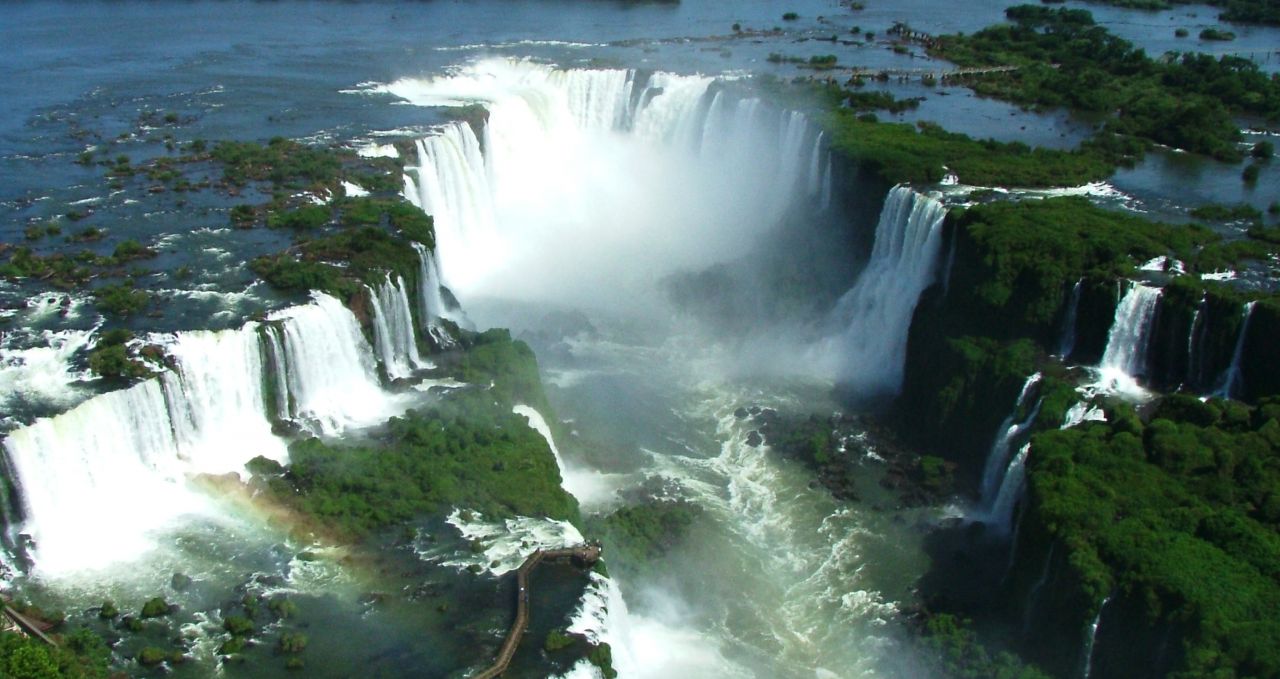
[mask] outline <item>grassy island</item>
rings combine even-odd
[[[930,53],[964,66],[1013,65],[1018,69],[1008,73],[965,76],[960,79],[977,92],[1021,104],[1046,108],[1061,107],[1104,118],[1104,126],[1090,144],[1108,150],[1158,143],[1231,161],[1242,160],[1239,127],[1233,116],[1249,116],[1280,122],[1280,77],[1266,74],[1250,61],[1229,55],[1218,58],[1196,53],[1175,54],[1159,61],[1095,23],[1089,11],[1024,5],[1005,10],[1011,23],[987,28],[971,35],[942,35]]]

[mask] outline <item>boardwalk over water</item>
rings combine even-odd
[[[497,657],[492,665],[472,677],[472,679],[493,679],[503,674],[507,669],[527,628],[529,620],[529,575],[538,564],[545,560],[571,559],[585,567],[593,565],[600,557],[600,548],[596,545],[583,545],[575,547],[553,550],[538,550],[529,556],[517,571],[516,615]]]
[[[3,621],[0,625],[0,629],[7,629],[39,640],[49,645],[57,645],[46,633],[48,625],[24,616],[5,602],[3,606]]]

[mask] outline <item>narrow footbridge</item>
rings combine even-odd
[[[593,565],[599,560],[601,552],[599,545],[587,544],[574,547],[552,550],[537,550],[530,555],[517,571],[516,615],[497,657],[493,664],[486,669],[472,677],[472,679],[493,679],[502,675],[507,669],[527,628],[529,620],[529,574],[542,561],[568,559],[585,568]]]
[[[49,627],[47,624],[29,618],[21,614],[6,602],[3,603],[3,619],[0,623],[0,629],[7,629],[39,640],[49,645],[57,645],[46,633]]]

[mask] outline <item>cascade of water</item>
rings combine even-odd
[[[947,256],[945,260],[942,272],[939,277],[941,282],[944,298],[948,296],[951,277],[954,266],[958,245],[958,238],[952,237],[949,243]]]
[[[617,70],[564,71],[525,61],[485,58],[440,78],[399,80],[379,89],[424,106],[483,104],[489,114],[483,129],[483,146],[468,123],[446,124],[418,143],[418,165],[404,185],[409,198],[434,217],[442,277],[458,295],[508,293],[521,297],[554,294],[563,302],[565,289],[586,297],[603,276],[617,286],[650,286],[668,273],[694,268],[745,253],[751,241],[744,229],[763,233],[808,190],[814,209],[830,201],[826,141],[803,113],[775,110],[756,99],[738,97],[708,77],[655,73],[643,79],[633,72]],[[575,266],[557,266],[558,259],[571,256]]]
[[[526,405],[518,405],[513,408],[513,412],[526,418],[532,428],[545,439],[556,461],[562,480],[561,486],[567,492],[572,495],[583,505],[597,505],[608,500],[612,491],[603,483],[603,475],[587,469],[571,469],[564,460],[547,423],[541,414],[535,409]]]
[[[993,501],[988,516],[988,524],[1000,534],[1007,535],[1011,529],[1014,509],[1022,493],[1025,483],[1025,464],[1032,444],[1028,443],[1021,447],[1010,463]]]
[[[1024,409],[1033,390],[1042,378],[1041,373],[1037,372],[1028,377],[1023,386],[1012,410],[999,427],[985,464],[981,487],[981,497],[988,507],[994,502],[1000,481],[1007,466],[1013,442],[1031,426],[1039,412],[1039,400],[1022,421],[1016,421],[1017,416]]]
[[[1089,679],[1092,671],[1093,663],[1093,651],[1095,646],[1097,634],[1104,610],[1111,599],[1109,594],[1102,602],[1097,613],[1088,628],[1082,655],[1082,679]]]
[[[1187,348],[1187,363],[1186,384],[1193,385],[1201,384],[1202,358],[1198,355],[1202,343],[1206,325],[1204,317],[1207,312],[1207,298],[1203,295],[1192,317],[1188,335]]]
[[[289,420],[294,418],[294,414],[288,389],[286,356],[280,329],[275,325],[265,325],[263,331],[271,375],[274,381],[275,401],[275,417],[281,420]]]
[[[1138,395],[1143,390],[1136,384],[1136,378],[1146,374],[1147,352],[1152,324],[1162,290],[1157,288],[1131,282],[1128,290],[1118,303],[1102,360],[1099,367],[1105,389]]]
[[[818,196],[822,190],[822,172],[823,148],[822,144],[825,133],[820,131],[815,138],[810,158],[809,168],[807,173],[808,181],[808,194],[811,196]]]
[[[860,393],[896,392],[901,384],[909,324],[920,294],[933,280],[940,248],[942,224],[947,209],[937,200],[900,185],[890,191],[880,216],[870,261],[852,288],[841,297],[831,316],[840,331],[834,347],[842,367],[839,372],[843,380]]]
[[[1024,613],[1023,627],[1022,631],[1024,638],[1030,629],[1035,607],[1041,591],[1047,583],[1052,567],[1056,543],[1051,543],[1041,574],[1028,592],[1026,606]]]
[[[379,358],[388,377],[393,380],[409,377],[414,371],[429,366],[419,355],[409,302],[400,276],[388,277],[371,292],[370,300],[373,312],[373,328]]]
[[[437,245],[451,252],[451,261],[459,272],[466,272],[472,264],[466,257],[488,250],[495,254],[500,253],[495,220],[492,188],[478,140],[468,123],[454,123],[441,128],[438,134],[417,140],[418,158],[415,187],[417,191],[415,202],[421,209],[433,216]]]
[[[218,332],[196,331],[178,333],[166,350],[176,361],[175,370],[159,375],[176,445],[177,456],[184,461],[186,472],[220,473],[240,468],[249,460],[260,455],[282,461],[287,457],[283,442],[272,433],[263,391],[264,373],[257,323],[249,323],[239,329]]]
[[[833,190],[832,187],[832,162],[831,154],[827,153],[822,182],[821,205],[824,210],[829,210],[831,206]]]
[[[288,391],[294,403],[293,415],[301,426],[318,435],[334,435],[351,426],[359,426],[384,420],[392,411],[388,395],[380,388],[372,352],[353,313],[335,298],[323,293],[313,293],[313,302],[272,314],[269,319],[281,321]]]
[[[1083,279],[1079,279],[1074,285],[1070,294],[1063,325],[1058,345],[1058,356],[1065,360],[1069,359],[1075,347],[1078,312],[1082,289]]]
[[[1249,302],[1244,305],[1243,318],[1233,351],[1231,362],[1218,381],[1219,386],[1214,395],[1224,398],[1231,398],[1238,390],[1241,374],[1240,366],[1255,302]]]
[[[465,329],[473,326],[460,309],[452,308],[447,304],[442,291],[443,283],[440,276],[435,253],[419,243],[412,244],[419,258],[419,281],[420,325],[431,336],[437,347],[444,349],[456,346],[456,341],[439,322],[442,319],[449,319]]]

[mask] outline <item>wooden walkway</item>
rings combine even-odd
[[[49,645],[57,645],[45,632],[47,627],[21,614],[6,603],[3,606],[3,623],[0,627],[7,628],[30,637],[35,638]]]
[[[548,551],[538,550],[529,556],[517,571],[516,615],[497,657],[494,663],[486,669],[472,677],[472,679],[493,679],[503,674],[507,669],[527,628],[529,620],[529,575],[538,564],[545,560],[571,559],[585,567],[589,567],[600,559],[600,547],[596,545],[582,545],[575,547]]]

